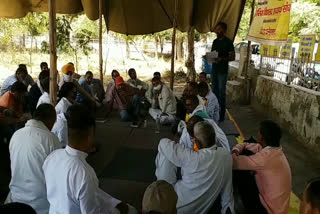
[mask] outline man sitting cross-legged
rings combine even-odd
[[[112,92],[112,96],[107,113],[107,114],[111,112],[112,110],[113,104],[114,102],[119,106],[120,116],[121,121],[132,121],[132,123],[131,127],[138,127],[141,114],[141,98],[145,92],[145,90],[140,90],[136,88],[131,87],[130,85],[126,84],[121,76],[119,76],[115,78],[115,82],[116,86],[113,90]]]
[[[152,106],[149,110],[149,114],[151,115],[154,120],[155,118],[155,121],[158,117],[160,121],[160,124],[171,124],[176,121],[175,120],[176,108],[176,100],[174,95],[170,88],[163,84],[157,76],[152,79],[153,91]]]
[[[217,123],[219,122],[220,112],[220,108],[218,100],[214,93],[211,91],[210,91],[207,83],[201,82],[203,83],[199,83],[198,87],[199,91],[199,94],[203,100],[203,102],[206,108],[206,111],[212,120],[213,120]]]
[[[49,104],[41,104],[34,113],[34,118],[26,123],[25,127],[15,132],[9,144],[12,176],[9,187],[10,191],[6,201],[7,203],[12,202],[18,202],[28,204],[39,214],[46,214],[49,210],[49,204],[47,200],[45,181],[42,166],[48,155],[56,149],[60,148],[59,139],[50,131],[56,119],[56,113],[54,107]]]
[[[287,213],[289,205],[291,190],[291,170],[288,162],[280,144],[281,135],[282,135],[280,127],[272,121],[267,120],[260,123],[259,131],[257,136],[258,143],[245,143],[236,145],[232,150],[233,165],[234,173],[234,181],[239,190],[239,193],[245,207],[249,213],[257,213],[261,214],[266,213],[280,214]]]
[[[137,78],[136,70],[134,68],[130,68],[128,72],[128,74],[130,78],[127,82],[130,86],[135,87],[133,88],[144,89],[146,91],[147,91],[149,86],[148,85],[148,84],[144,82]]]
[[[75,104],[68,108],[67,112],[68,118],[68,146],[64,149],[60,149],[52,153],[46,160],[43,167],[47,189],[47,197],[50,204],[49,214],[55,214],[59,213],[70,214],[77,214],[84,213],[88,214],[107,213],[113,213],[117,210],[120,210],[120,213],[127,213],[129,208],[134,213],[135,209],[110,196],[99,188],[99,181],[92,167],[86,161],[87,156],[93,145],[95,129],[95,122],[94,118],[87,108],[83,105]]]
[[[159,144],[158,148],[159,152],[156,159],[156,175],[158,180],[164,180],[174,185],[175,190],[178,196],[177,210],[179,214],[184,214],[195,213],[200,214],[208,212],[216,199],[220,195],[222,208],[221,213],[234,213],[233,202],[232,173],[232,158],[228,151],[215,145],[215,132],[211,124],[205,121],[203,121],[196,124],[194,128],[195,143],[199,151],[197,152],[191,149],[187,148],[168,139],[162,139]],[[177,180],[177,167],[181,167],[182,180]]]

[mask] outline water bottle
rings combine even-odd
[[[158,115],[156,119],[156,128],[155,133],[159,134],[160,132],[160,125],[161,127],[160,120],[160,116]]]
[[[145,118],[144,123],[144,128],[147,128],[147,120]]]

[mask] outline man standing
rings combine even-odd
[[[156,161],[156,175],[158,180],[165,180],[173,185],[178,196],[177,210],[179,214],[187,214],[192,213],[203,214],[208,212],[219,195],[221,198],[221,213],[234,213],[232,178],[232,158],[228,151],[215,145],[216,134],[212,125],[205,121],[195,124],[194,131],[195,143],[199,149],[197,152],[176,143],[168,139],[162,139],[159,144],[158,148],[159,152]],[[181,167],[182,179],[177,181],[177,167]]]
[[[88,214],[113,213],[117,209],[122,213],[127,213],[122,210],[128,210],[128,206],[122,202],[112,197],[100,189],[98,179],[94,170],[86,161],[87,156],[93,145],[95,129],[95,121],[93,116],[87,108],[83,105],[75,104],[70,107],[67,112],[68,118],[67,122],[68,126],[68,144],[65,149],[60,149],[54,152],[48,157],[43,165],[43,169],[47,188],[47,197],[50,204],[49,214],[56,214],[60,213],[69,214],[77,214],[84,213]]]
[[[59,140],[54,134],[50,132],[56,120],[56,113],[54,107],[49,104],[43,104],[38,107],[34,113],[34,118],[26,123],[25,127],[15,132],[11,140],[9,145],[11,164],[12,178],[9,186],[10,192],[5,203],[16,202],[24,203],[33,207],[38,214],[46,214],[49,210],[49,204],[47,200],[45,181],[42,166],[45,160],[50,153],[56,149],[60,148]]]
[[[152,118],[156,120],[159,116],[160,124],[171,124],[176,121],[175,120],[176,108],[176,100],[174,95],[170,88],[163,84],[157,76],[152,79],[153,91],[152,106],[149,110],[149,114],[150,114]]]
[[[224,121],[225,117],[226,101],[226,88],[228,73],[228,62],[235,60],[235,53],[233,43],[230,39],[225,36],[227,29],[227,24],[223,23],[224,22],[219,22],[215,28],[214,32],[217,34],[217,39],[214,40],[212,45],[211,52],[217,52],[217,58],[215,58],[212,67],[212,79],[213,91],[217,97],[220,105],[220,121]]]

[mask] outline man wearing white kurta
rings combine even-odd
[[[158,149],[159,151],[156,161],[156,175],[158,180],[165,180],[174,185],[176,191],[178,196],[178,201],[177,206],[178,214],[185,214],[194,213],[201,214],[207,213],[219,195],[221,196],[221,204],[222,208],[221,213],[225,214],[228,210],[234,213],[232,180],[232,159],[230,154],[226,149],[218,147],[214,145],[215,139],[215,133],[212,125],[205,121],[196,123],[194,129],[195,143],[200,151],[197,152],[192,150],[174,142],[168,139],[161,139]],[[181,167],[182,180],[177,181],[175,172],[177,167]]]
[[[47,200],[45,181],[42,166],[48,155],[56,149],[61,148],[57,137],[52,133],[50,131],[56,119],[56,113],[54,107],[49,104],[43,104],[38,107],[34,113],[34,119],[28,121],[25,127],[14,133],[9,146],[10,151],[12,178],[9,186],[10,192],[5,203],[14,202],[19,202],[27,204],[33,207],[38,214],[44,214],[49,212],[49,204]]]
[[[94,118],[86,107],[82,105],[72,105],[68,111],[68,144],[65,149],[60,149],[52,153],[46,160],[43,167],[47,188],[47,197],[50,204],[49,214],[56,214],[60,213],[67,214],[79,214],[83,213],[90,214],[111,213],[118,212],[122,207],[127,205],[116,199],[99,189],[97,177],[92,167],[86,162],[86,158],[93,145],[95,121]]]
[[[220,114],[220,108],[218,100],[215,94],[211,91],[210,91],[207,83],[199,83],[198,90],[199,88],[199,94],[202,98],[208,114],[212,120],[213,120],[217,123],[219,122]]]
[[[161,82],[159,78],[155,77],[152,79],[153,91],[152,106],[149,110],[149,114],[153,117],[152,118],[156,120],[159,116],[160,120],[160,124],[170,124],[174,122],[175,122],[176,106],[176,101],[175,97],[173,93],[166,85]]]
[[[188,122],[187,125],[188,126],[184,128],[181,135],[179,143],[187,148],[193,149],[193,141],[194,137],[193,133],[193,129],[196,123],[203,121],[207,121],[211,124],[215,131],[216,135],[216,142],[215,142],[217,146],[225,148],[229,153],[231,151],[230,146],[227,138],[225,134],[219,126],[213,120],[209,119],[204,119],[200,117],[195,115],[196,116],[191,117]]]

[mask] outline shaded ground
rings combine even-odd
[[[148,120],[148,127],[134,129],[129,127],[130,123],[126,123],[120,122],[116,113],[113,113],[109,119],[104,123],[97,123],[96,140],[99,150],[97,153],[89,155],[88,161],[95,170],[100,181],[100,187],[105,191],[117,198],[131,204],[139,209],[141,208],[141,203],[144,191],[149,184],[154,181],[155,164],[154,162],[157,150],[159,140],[164,137],[171,137],[170,127],[162,127],[160,134],[155,134],[155,123],[150,117]],[[282,143],[292,169],[293,181],[293,190],[298,196],[302,192],[305,184],[308,179],[320,174],[319,162],[310,151],[305,148],[291,136],[284,132]],[[266,118],[258,114],[249,106],[231,106],[230,111],[246,136],[255,135],[257,131],[259,121]],[[10,179],[10,169],[8,156],[2,144],[0,152],[0,201],[4,200],[8,191],[8,186]],[[234,136],[239,134],[231,121],[228,120],[220,125],[227,135],[231,145],[236,143]]]

